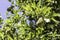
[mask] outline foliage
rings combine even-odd
[[[5,23],[2,25],[3,27],[0,31],[0,39],[3,40],[60,40],[60,24],[59,26],[60,22],[60,13],[59,15],[60,11],[60,4],[59,6],[60,1],[58,0],[18,0],[12,1],[14,0],[8,0],[12,3],[11,7],[8,8],[6,13],[7,15],[7,19],[3,21]]]

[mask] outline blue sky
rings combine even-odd
[[[0,0],[0,14],[1,14],[3,19],[6,19],[6,12],[7,8],[12,4],[9,2],[8,1],[8,0]]]

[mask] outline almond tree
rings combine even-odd
[[[58,0],[8,0],[13,4],[8,8],[7,9],[7,13],[6,11],[7,19],[2,22],[4,22],[2,30],[0,31],[1,37],[0,35],[1,40],[60,40],[60,24],[59,26],[60,22],[60,13],[59,15],[60,11],[60,6],[59,8],[60,4],[59,6],[60,1]]]

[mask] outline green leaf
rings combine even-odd
[[[40,17],[36,23],[37,24],[44,22],[43,21],[42,17]]]
[[[57,16],[60,17],[60,14],[58,13],[54,13],[53,16]]]

